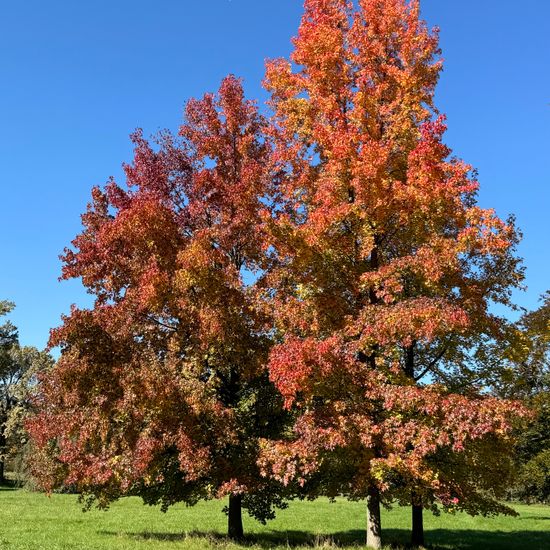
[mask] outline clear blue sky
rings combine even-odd
[[[177,129],[185,100],[216,89],[222,76],[231,72],[244,78],[248,95],[266,100],[260,86],[265,58],[288,55],[302,9],[300,0],[116,0],[72,1],[15,0],[2,2],[0,13],[0,198],[0,299],[10,299],[18,305],[11,318],[19,327],[22,344],[44,347],[50,328],[59,324],[60,315],[74,303],[85,305],[90,301],[77,282],[57,282],[61,267],[57,256],[79,231],[81,214],[94,184],[103,184],[111,174],[120,179],[122,162],[130,160],[129,132],[140,125],[148,135],[163,127]],[[448,117],[447,141],[457,154],[479,169],[481,185],[480,204],[495,207],[501,216],[514,212],[525,237],[519,251],[526,261],[528,292],[517,295],[516,301],[527,308],[536,306],[538,296],[549,287],[550,144],[550,0],[422,0],[423,15],[431,25],[439,25],[445,65],[436,100]]]

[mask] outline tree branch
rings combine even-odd
[[[414,377],[415,382],[418,381],[425,376],[428,372],[434,368],[439,361],[444,355],[448,348],[444,347],[429,364],[425,368],[420,374]]]

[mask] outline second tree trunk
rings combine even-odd
[[[411,541],[413,546],[424,546],[424,539],[423,516],[423,509],[422,505],[414,504],[413,502],[412,509],[412,532]]]
[[[374,486],[369,488],[367,500],[367,532],[366,543],[369,548],[375,549],[379,549],[382,547],[381,538],[381,525],[380,502],[380,497],[378,489]]]
[[[228,524],[228,536],[232,539],[242,539],[244,534],[243,532],[242,515],[242,495],[235,495],[231,494],[229,497]]]

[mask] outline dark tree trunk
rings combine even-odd
[[[237,540],[242,539],[244,535],[242,519],[242,495],[235,495],[231,494],[229,497],[228,526],[228,536],[232,539]]]
[[[424,546],[424,538],[423,515],[423,508],[421,504],[416,504],[413,499],[412,510],[412,525],[411,542],[413,546]],[[414,499],[414,493],[413,496]]]
[[[415,345],[414,341],[411,345],[405,348],[405,358],[404,371],[406,375],[412,382],[416,382],[415,379],[415,357],[414,355]]]
[[[381,533],[380,494],[378,489],[375,485],[371,485],[368,489],[367,502],[367,522],[366,543],[367,547],[377,550],[382,548]],[[375,234],[374,237],[374,245],[371,252],[369,262],[369,266],[371,270],[377,270],[379,267],[379,256],[380,236]],[[367,363],[371,369],[376,370],[376,358],[378,351],[378,345],[373,345],[370,353],[367,357]],[[370,287],[368,293],[368,302],[373,305],[378,303],[379,301],[374,287]],[[380,449],[378,446],[375,450],[375,455],[379,455]]]
[[[367,500],[367,532],[366,541],[367,547],[374,549],[379,549],[382,547],[381,536],[381,525],[380,502],[380,497],[378,489],[374,486],[369,488]]]
[[[423,510],[421,499],[412,491],[411,495],[412,511],[412,524],[411,541],[413,546],[424,546]],[[414,383],[416,383],[415,376],[415,342],[414,342],[405,349],[405,366],[404,371],[407,377]]]
[[[5,483],[5,469],[4,456],[6,444],[6,439],[4,435],[3,428],[4,427],[0,426],[0,484]]]

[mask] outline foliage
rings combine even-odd
[[[11,347],[17,343],[18,339],[18,333],[16,327],[9,321],[8,321],[0,325],[0,368],[2,373],[9,362],[7,355]],[[1,317],[9,313],[15,306],[12,302],[4,301],[0,301],[0,317]]]
[[[20,465],[18,470],[24,470],[23,459],[26,448],[28,437],[24,427],[24,421],[29,411],[31,391],[36,382],[36,374],[51,367],[52,359],[47,353],[38,351],[35,347],[23,347],[18,343],[17,329],[9,322],[0,327],[0,456],[1,468],[0,477],[3,481],[5,460],[11,459]],[[0,310],[2,314],[8,313],[15,305],[7,302],[0,302]]]
[[[535,456],[522,465],[519,481],[520,488],[519,495],[522,499],[528,502],[544,502],[548,503],[550,500],[550,449],[548,448],[535,455]]]
[[[293,433],[278,442],[265,441],[264,472],[287,482],[295,478],[312,494],[345,494],[353,498],[367,497],[374,485],[386,500],[432,507],[437,502],[479,514],[506,511],[488,490],[502,483],[498,465],[504,463],[513,420],[526,414],[519,404],[483,396],[482,386],[488,375],[485,362],[490,343],[501,340],[509,325],[491,312],[490,304],[510,305],[510,291],[521,283],[523,273],[514,251],[519,237],[512,218],[502,221],[493,211],[477,206],[475,172],[443,143],[445,123],[432,101],[441,66],[437,35],[419,19],[419,2],[400,0],[361,0],[355,5],[344,0],[308,0],[290,59],[269,61],[265,85],[271,93],[272,125],[276,161],[281,168],[281,194],[270,224],[270,265],[262,281],[267,309],[274,315],[280,343],[270,352],[270,376],[297,415]],[[473,458],[476,452],[493,461],[491,470]]]
[[[344,496],[389,502],[486,514],[514,512],[496,501],[508,475],[512,423],[528,414],[519,403],[486,395],[484,389],[497,372],[490,353],[513,329],[491,306],[511,306],[511,291],[521,285],[523,273],[514,249],[520,238],[512,217],[505,220],[478,205],[476,172],[444,145],[445,121],[434,106],[435,87],[442,67],[437,34],[421,20],[418,0],[307,0],[291,59],[268,61],[265,84],[271,95],[272,120],[263,120],[235,77],[226,78],[217,94],[188,102],[178,138],[163,132],[154,146],[136,131],[134,161],[126,167],[126,189],[113,182],[92,191],[92,202],[83,217],[84,229],[64,255],[63,278],[80,278],[96,299],[92,310],[73,309],[50,339],[63,350],[58,366],[43,377],[37,401],[39,412],[28,424],[39,449],[34,469],[46,488],[73,483],[89,502],[105,506],[122,495],[139,495],[149,504],[169,505],[228,495],[238,496],[254,517],[265,521],[286,496]]]
[[[262,257],[262,219],[272,183],[268,142],[264,134],[265,123],[252,102],[244,99],[241,81],[231,76],[223,80],[219,93],[188,102],[178,138],[164,132],[158,138],[156,147],[145,140],[139,130],[132,137],[135,147],[133,163],[125,166],[127,189],[110,180],[104,189],[94,188],[88,210],[82,217],[84,229],[64,255],[63,279],[79,277],[96,299],[92,310],[73,309],[60,328],[53,330],[50,345],[61,346],[61,357],[56,368],[43,378],[37,401],[40,411],[28,424],[40,451],[35,461],[36,474],[48,490],[67,482],[79,489],[88,505],[94,502],[103,507],[124,494],[141,495],[147,504],[161,503],[164,509],[180,501],[193,505],[200,499],[244,494],[243,505],[261,522],[273,516],[272,506],[283,506],[280,483],[260,477],[256,463],[260,440],[278,432],[285,420],[280,398],[269,380],[264,366],[270,342],[263,330],[263,319],[254,306],[253,289],[244,279],[259,269]]]
[[[40,351],[34,347],[14,345],[10,351],[9,356],[12,365],[7,374],[0,382],[3,401],[6,405],[7,412],[4,430],[7,445],[6,453],[12,464],[13,469],[18,477],[19,482],[28,481],[28,458],[30,451],[29,436],[25,427],[25,422],[32,409],[32,396],[36,386],[38,375],[51,369],[54,364],[53,358],[46,351]]]
[[[542,303],[536,310],[525,313],[517,323],[515,337],[507,348],[496,352],[503,362],[502,376],[497,380],[495,391],[503,395],[513,395],[521,398],[533,411],[533,417],[527,426],[518,427],[515,455],[519,470],[519,475],[512,487],[514,495],[528,502],[539,501],[546,502],[550,500],[550,318],[550,293],[546,292],[541,298]]]
[[[529,401],[550,390],[550,291],[541,295],[541,305],[535,311],[525,312],[509,332],[506,346],[492,349],[493,354],[501,365],[492,385],[495,393],[502,396],[512,396]]]
[[[4,482],[4,465],[7,451],[6,446],[5,426],[9,412],[11,403],[4,390],[6,383],[9,378],[11,365],[10,358],[10,351],[14,345],[18,343],[18,335],[17,330],[12,323],[8,321],[0,325],[0,380],[2,381],[0,387],[1,395],[0,404],[0,483]],[[13,303],[6,301],[0,301],[0,317],[9,313],[14,307]]]

